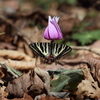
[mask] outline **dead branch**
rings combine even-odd
[[[31,57],[21,52],[20,52],[13,50],[0,50],[0,57],[4,57],[9,59],[13,59],[27,61],[32,61],[33,59],[33,61],[35,60]]]

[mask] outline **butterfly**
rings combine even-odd
[[[56,62],[57,63],[59,59],[60,58],[68,53],[72,50],[72,48],[68,46],[63,44],[53,43],[49,42],[51,43],[43,42],[39,42],[35,43],[31,43],[29,46],[32,50],[36,52],[40,57],[42,57],[43,62],[49,64],[53,63],[51,62]]]

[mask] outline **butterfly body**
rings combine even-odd
[[[42,57],[42,59],[44,62],[45,63],[51,64],[53,62],[57,62],[59,58],[60,58],[68,53],[72,50],[71,47],[68,46],[63,44],[54,43],[50,42],[52,43],[45,43],[39,42],[41,43],[31,43],[29,46],[32,50],[36,52],[38,55]]]
[[[54,59],[53,55],[49,55],[48,57],[44,58],[42,58],[42,61],[45,63],[50,64],[55,61],[54,60]]]

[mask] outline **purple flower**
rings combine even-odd
[[[46,28],[44,32],[44,38],[50,40],[59,40],[63,38],[62,33],[58,24],[59,18],[60,17],[53,17],[52,19],[50,15],[49,17],[48,26]]]

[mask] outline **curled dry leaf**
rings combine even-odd
[[[33,80],[33,84],[29,87],[29,91],[28,94],[32,96],[34,98],[36,98],[34,97],[43,93],[46,93],[46,89],[45,89],[43,81],[38,77],[36,73],[35,72]]]
[[[97,48],[93,47],[95,48],[92,47],[92,48],[88,46],[71,46],[72,49],[77,50],[78,50],[76,54],[78,56],[83,56],[83,54],[87,54],[91,52],[92,52],[93,55],[97,57],[100,56],[100,48],[95,47]]]
[[[13,80],[8,82],[7,88],[4,90],[9,93],[9,96],[17,97],[20,98],[18,97],[23,97],[24,95],[24,93],[28,93],[30,96],[34,98],[38,95],[43,94],[43,93],[48,94],[48,92],[50,89],[50,81],[49,77],[50,78],[48,74],[47,76],[47,72],[40,69],[36,68],[38,70],[30,71],[26,74],[24,74],[18,78],[14,79]],[[43,73],[43,74],[40,73],[44,72]],[[43,78],[40,78],[41,77]]]
[[[16,47],[9,43],[1,42],[0,43],[0,49],[16,49]]]
[[[23,53],[13,50],[0,50],[0,57],[6,57],[6,58],[19,60],[30,61],[34,60],[34,59],[27,55]]]
[[[18,78],[15,79],[9,82],[8,83],[7,88],[4,90],[9,93],[9,95],[16,97],[23,97],[24,93],[27,92],[28,92],[28,88],[31,86],[32,82],[32,75],[31,71],[26,74],[24,74]]]
[[[98,58],[94,57],[90,52],[89,54],[87,54],[84,56],[89,65],[90,65],[91,69],[91,73],[92,73],[94,78],[99,81],[98,82],[100,85],[100,58]]]
[[[48,73],[49,72],[47,72],[43,70],[38,67],[35,67],[34,70],[38,76],[40,76],[44,83],[44,86],[46,90],[47,94],[50,94],[50,77]]]
[[[3,62],[0,62],[0,63],[5,64],[6,62],[6,65],[18,70],[29,70],[34,68],[35,66],[35,59],[32,61],[21,61],[11,60],[9,59]],[[0,67],[1,67],[1,66],[0,65]]]
[[[0,62],[4,64],[6,63],[6,65],[18,70],[27,70],[34,69],[35,65],[35,59],[32,61],[21,61],[11,60],[9,59],[3,62]]]
[[[86,64],[84,66],[83,72],[85,80],[81,80],[83,81],[78,85],[78,90],[76,92],[77,97],[83,99],[85,95],[86,96],[92,98],[99,99],[100,97],[100,89],[97,82],[95,81],[94,80],[90,73]]]

